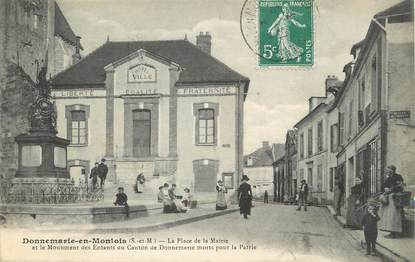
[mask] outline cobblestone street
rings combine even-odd
[[[255,261],[381,261],[379,258],[365,255],[365,251],[356,240],[350,238],[349,233],[338,224],[324,207],[309,207],[307,212],[297,212],[295,206],[281,205],[265,205],[261,204],[252,209],[252,215],[248,220],[244,220],[238,212],[176,227],[163,231],[152,232],[152,237],[162,239],[181,237],[189,239],[199,237],[226,239],[238,245],[246,245],[246,256],[250,256],[250,246],[255,246],[257,251],[262,251],[266,258],[253,257]],[[262,252],[254,252],[258,254]]]

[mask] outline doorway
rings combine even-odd
[[[70,178],[73,179],[74,183],[75,186],[79,186],[82,184],[83,184],[87,183],[86,176],[86,170],[84,166],[71,166],[70,169]]]
[[[133,113],[133,157],[149,157],[151,154],[151,112],[148,110],[134,110]]]

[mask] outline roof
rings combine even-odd
[[[104,67],[141,49],[157,55],[174,62],[180,65],[183,69],[176,84],[207,83],[217,82],[222,83],[244,81],[249,82],[249,79],[233,70],[212,56],[202,51],[198,47],[186,40],[165,40],[163,41],[135,41],[113,42],[109,41],[66,70],[60,73],[52,79],[52,83],[55,89],[64,88],[68,88],[68,86],[76,86],[79,88],[84,88],[88,85],[104,85],[106,77],[106,73]]]
[[[413,0],[405,0],[382,11],[373,16],[375,20],[380,20],[381,25],[385,23],[384,19],[387,18],[389,23],[396,23],[409,21],[413,21]],[[372,20],[370,23],[369,28],[364,39],[360,41],[354,45],[351,50],[351,54],[355,56],[356,49],[361,49],[356,59],[354,68],[352,74],[354,75],[357,70],[358,72],[364,60],[364,55],[367,51],[373,41],[374,37],[373,37],[379,30],[379,26]],[[330,111],[334,109],[342,98],[350,81],[351,77],[350,77],[344,81],[343,86],[339,91],[338,95],[336,95],[335,101],[331,106],[329,110]],[[350,63],[345,66],[346,68]]]
[[[326,103],[322,102],[317,106],[310,112],[305,116],[298,122],[294,125],[295,128],[299,128],[300,125],[306,120],[313,116],[314,116],[318,111],[319,113],[321,108],[325,108],[327,105]]]
[[[55,1],[55,35],[59,36],[64,40],[70,44],[75,46],[76,44],[76,36],[71,27],[66,19],[57,3]],[[83,50],[82,46],[79,47]]]
[[[285,144],[280,144],[274,143],[272,146],[273,157],[273,161],[275,161],[280,158],[284,156],[285,154]]]
[[[248,155],[244,156],[244,167],[257,167],[272,166],[273,160],[272,154],[272,150],[270,146],[265,146],[267,147],[262,147],[258,149],[252,153]],[[248,166],[247,164],[248,158],[254,159],[253,160],[253,165]]]
[[[393,21],[400,16],[400,18],[398,19],[408,19],[413,18],[413,0],[405,0],[378,13],[373,17],[376,19],[390,18],[393,20],[389,22],[398,22],[402,20],[400,20]]]
[[[362,47],[364,43],[364,39],[354,44],[351,49],[350,54],[354,56],[355,58],[356,54],[356,51]]]

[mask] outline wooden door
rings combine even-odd
[[[151,154],[151,112],[147,110],[135,110],[133,113],[133,157],[149,157]]]

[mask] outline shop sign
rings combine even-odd
[[[410,118],[410,111],[390,111],[389,114],[389,118],[392,119],[405,119]]]

